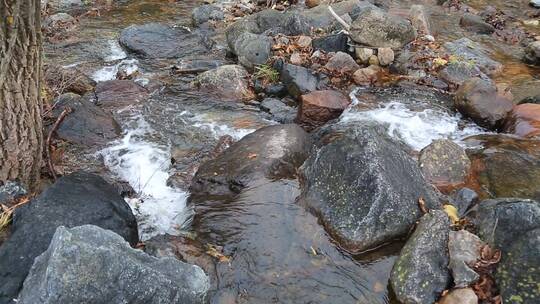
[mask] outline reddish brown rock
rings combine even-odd
[[[301,96],[301,105],[299,108],[296,121],[308,129],[313,129],[324,124],[328,121],[336,118],[340,116],[350,103],[350,99],[345,95],[337,91],[329,90],[323,90],[319,91],[315,91]]]
[[[515,106],[506,121],[504,129],[505,132],[514,134],[523,137],[540,137],[540,104],[525,103]]]
[[[95,90],[97,98],[97,104],[103,107],[123,107],[128,105],[145,101],[148,97],[149,93],[145,88],[130,80],[112,80],[98,83]]]
[[[497,130],[501,128],[507,116],[512,109],[513,105],[512,101],[507,98],[497,90],[496,86],[489,81],[478,78],[471,78],[462,84],[456,93],[454,103],[456,108],[464,115],[470,118],[476,123],[481,126],[488,129]]]

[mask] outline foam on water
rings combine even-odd
[[[166,233],[177,235],[179,231],[189,220],[191,215],[186,206],[187,192],[167,186],[167,180],[169,176],[168,170],[170,166],[170,152],[168,147],[146,141],[141,137],[153,132],[143,118],[138,118],[137,127],[127,132],[123,138],[100,152],[108,168],[121,179],[128,182],[138,194],[139,198],[127,200],[138,220],[141,240],[145,240],[153,236]]]
[[[97,82],[101,82],[115,79],[120,67],[125,71],[128,76],[138,70],[137,63],[139,62],[135,59],[125,59],[114,65],[108,66],[103,67],[92,74],[91,78]]]
[[[103,59],[107,62],[110,62],[118,60],[124,59],[128,56],[127,55],[116,40],[109,40],[108,42],[110,49],[110,53]]]
[[[437,109],[426,109],[422,111],[414,111],[408,108],[405,104],[393,101],[386,104],[379,108],[371,110],[363,111],[354,110],[354,106],[359,103],[353,92],[351,95],[353,102],[350,108],[343,113],[340,119],[342,122],[359,121],[375,121],[387,126],[389,135],[400,139],[414,149],[418,151],[430,144],[433,140],[446,138],[453,140],[459,143],[461,139],[474,134],[484,133],[485,131],[473,123],[463,123],[459,114],[451,115],[445,111]]]

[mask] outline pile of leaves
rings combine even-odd
[[[481,303],[501,304],[502,302],[492,275],[495,269],[496,265],[501,259],[501,251],[493,249],[488,245],[484,245],[481,250],[479,259],[474,266],[474,270],[480,275],[480,278],[472,287]]]

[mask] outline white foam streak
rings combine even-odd
[[[138,61],[135,59],[130,59],[128,60],[123,60],[116,64],[111,66],[106,66],[97,71],[92,74],[91,78],[97,82],[101,82],[116,79],[116,75],[121,67],[125,72],[127,76],[139,70],[137,65]]]
[[[118,60],[124,59],[128,56],[127,55],[116,40],[109,40],[108,42],[110,49],[110,54],[105,57],[104,59],[106,62],[110,62]]]

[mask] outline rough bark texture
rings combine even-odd
[[[35,185],[39,177],[39,171],[41,164],[43,138],[42,133],[40,89],[41,75],[41,47],[40,0],[0,0],[0,128],[0,182],[5,180],[18,179],[31,188]]]

